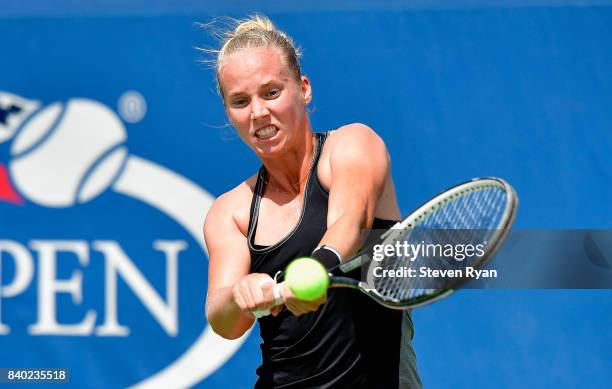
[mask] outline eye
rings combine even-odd
[[[231,102],[232,107],[241,107],[245,106],[248,102],[249,101],[245,98],[235,98],[237,99],[233,99]]]
[[[276,97],[280,94],[280,90],[278,89],[271,89],[266,92],[265,95],[268,98],[272,98]]]

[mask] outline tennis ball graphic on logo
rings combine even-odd
[[[51,207],[66,207],[89,201],[105,190],[117,176],[127,156],[127,149],[122,146],[126,139],[125,129],[117,115],[107,107],[95,101],[87,99],[72,99],[65,103],[56,102],[44,108],[33,116],[16,135],[10,150],[11,158],[9,169],[12,180],[20,194],[36,204]]]

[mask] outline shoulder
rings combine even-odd
[[[376,141],[383,142],[378,134],[370,127],[362,123],[352,123],[343,126],[335,130],[330,132],[329,141],[336,142],[340,141],[345,142]]]
[[[372,158],[381,157],[386,159],[387,155],[386,145],[382,139],[373,129],[366,125],[361,123],[351,123],[330,132],[328,139],[325,144],[323,152],[325,159],[332,161],[340,159],[342,160],[367,157]]]
[[[324,145],[321,155],[318,173],[320,181],[325,188],[331,188],[334,177],[339,177],[350,171],[352,176],[356,170],[361,177],[370,173],[376,177],[385,177],[390,165],[389,155],[383,139],[371,128],[361,123],[352,123],[331,131]]]
[[[211,231],[212,227],[229,226],[233,224],[242,232],[246,234],[246,230],[248,227],[250,205],[254,189],[257,179],[257,175],[254,175],[242,182],[234,188],[227,192],[221,195],[214,201],[207,214],[204,225],[204,230],[205,234]]]

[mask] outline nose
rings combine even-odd
[[[266,101],[262,99],[253,99],[252,104],[251,116],[251,120],[255,121],[256,120],[266,116],[270,114],[266,105]]]

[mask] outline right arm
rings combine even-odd
[[[247,243],[247,239],[240,230],[233,215],[236,205],[229,193],[218,198],[209,210],[204,226],[204,234],[209,256],[209,276],[206,303],[206,313],[207,319],[214,331],[221,336],[228,339],[235,339],[241,336],[253,325],[254,318],[249,311],[272,308],[274,299],[272,289],[273,279],[266,274],[255,273],[250,275],[250,254]]]

